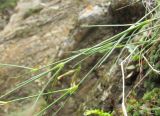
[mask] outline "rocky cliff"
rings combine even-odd
[[[41,74],[51,69],[55,66],[50,64],[53,62],[59,61],[74,55],[78,50],[83,49],[77,53],[83,52],[84,48],[88,48],[108,39],[109,38],[126,29],[141,18],[149,8],[149,12],[154,6],[152,1],[148,0],[141,2],[133,0],[130,1],[126,0],[52,0],[15,0],[14,4],[7,4],[10,0],[6,0],[6,5],[2,7],[0,15],[0,61],[1,65],[0,74],[0,95],[3,95],[9,91],[17,87],[21,82],[25,81],[35,75]],[[107,112],[114,112],[114,115],[122,115],[121,105],[122,101],[122,77],[121,68],[117,61],[124,59],[129,53],[130,48],[134,46],[129,46],[125,52],[125,49],[120,59],[119,57],[120,49],[116,49],[101,66],[97,67],[93,70],[92,69],[99,60],[103,57],[105,48],[100,51],[95,55],[93,55],[94,51],[89,54],[82,54],[81,56],[64,66],[57,79],[53,81],[47,81],[55,75],[55,71],[47,74],[41,78],[34,81],[28,85],[18,89],[10,94],[0,99],[0,105],[2,100],[3,101],[24,97],[32,95],[38,94],[38,91],[46,92],[68,88],[80,83],[78,90],[76,93],[65,97],[64,99],[53,106],[49,107],[57,97],[58,99],[61,94],[47,95],[43,96],[39,101],[35,110],[33,112],[32,109],[33,103],[35,99],[28,100],[6,104],[0,108],[0,115],[12,116],[23,115],[28,116],[38,112],[44,108],[48,107],[44,113],[44,115],[49,116],[55,115],[62,116],[82,116],[87,109],[100,109]],[[127,66],[130,66],[123,72],[127,75],[126,82],[126,93],[128,94],[132,89],[136,82],[139,82],[142,72],[147,70],[137,70],[138,65],[137,61],[135,62],[127,62]],[[127,26],[117,27],[108,26],[108,28],[102,25],[123,24],[128,24]],[[136,28],[133,32],[131,31],[125,35],[127,36],[134,34],[140,30],[140,28]],[[49,64],[50,65],[51,66],[38,71],[30,70],[31,68],[38,69]],[[28,70],[19,68],[14,66],[16,65],[21,66],[32,67]],[[139,89],[140,92],[145,92],[141,89]],[[135,36],[135,41],[139,42]],[[13,65],[8,66],[8,64],[15,64]],[[84,79],[85,75],[89,76]],[[126,40],[120,42],[125,43]],[[137,48],[141,49],[142,46]],[[148,5],[149,3],[149,7],[145,7]],[[8,5],[11,7],[5,7]],[[100,25],[102,26],[94,26],[96,25]],[[146,19],[150,17],[149,15]],[[143,64],[144,59],[142,61]]]

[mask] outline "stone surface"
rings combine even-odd
[[[0,33],[0,63],[14,64],[26,66],[31,67],[40,67],[46,65],[51,62],[56,54],[58,47],[63,40],[65,40],[70,30],[76,22],[76,18],[78,10],[77,3],[75,0],[36,0],[20,0],[17,5],[14,13],[10,16],[9,22],[4,22],[6,21],[0,19],[0,26],[2,27]],[[0,87],[1,95],[15,87],[15,83],[16,84],[25,80],[31,76],[30,74],[24,74],[29,72],[22,69],[17,68],[5,67],[1,67],[0,72]],[[24,97],[29,95],[36,94],[35,93],[39,87],[34,81],[32,84],[19,90],[10,96],[7,97],[16,98],[12,96],[18,95],[16,97]],[[19,106],[23,106],[26,103],[20,102],[21,103],[16,102],[15,105],[10,104],[0,110],[0,115],[4,116],[9,114],[12,110],[16,110],[16,112],[21,111]]]
[[[70,51],[77,50],[83,48],[92,46],[101,41],[114,35],[115,33],[115,28],[108,27],[106,28],[102,27],[94,28],[84,28],[80,25],[93,24],[110,24],[116,21],[114,16],[112,10],[114,11],[114,6],[109,8],[110,0],[106,1],[107,0],[67,0],[20,0],[17,5],[15,9],[15,13],[12,14],[8,23],[6,24],[2,23],[2,31],[0,31],[0,63],[5,63],[23,65],[31,67],[40,67],[45,65],[53,61],[65,58],[70,55]],[[112,57],[107,61],[100,68],[93,71],[82,85],[79,90],[76,94],[70,97],[65,106],[58,115],[71,116],[81,116],[83,112],[87,109],[98,108],[106,110],[112,110],[118,103],[121,98],[116,99],[115,96],[120,96],[121,92],[121,74],[118,66],[116,65],[112,66],[117,54],[116,51]],[[16,68],[1,68],[0,73],[0,90],[2,94],[14,87],[18,83],[26,79],[32,75],[28,74],[24,75],[24,74],[29,72]],[[0,109],[0,115],[9,115],[13,116],[14,112],[10,114],[11,111],[15,112],[20,112],[19,116],[20,115],[24,115],[28,116],[28,114],[21,113],[29,110],[22,110],[27,107],[31,107],[33,101],[22,102],[11,105],[7,105]],[[83,69],[82,70],[75,82],[79,82],[82,78],[93,66],[102,56],[102,54],[97,54],[97,55],[87,59],[82,64]],[[7,98],[15,98],[15,96],[21,97],[26,96],[33,94],[39,90],[43,84],[39,87],[37,83],[35,82],[28,86],[21,89]],[[72,80],[67,78],[60,80],[54,87],[58,89],[70,86]],[[51,116],[59,106],[56,107],[47,112],[46,116]],[[77,63],[77,60],[67,66],[63,72],[72,68],[70,67]],[[52,99],[46,98],[47,104],[51,103],[54,100],[52,96]],[[46,90],[47,91],[53,89],[52,83]],[[113,96],[113,92],[115,95]],[[47,78],[43,79],[46,80]]]

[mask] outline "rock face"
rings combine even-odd
[[[77,6],[79,4],[74,0],[20,0],[17,5],[14,12],[11,16],[8,24],[4,24],[3,20],[1,21],[2,25],[6,25],[2,31],[0,31],[0,63],[14,64],[32,67],[39,67],[47,64],[52,61],[58,49],[59,44],[64,40],[65,40],[69,32],[72,28],[76,21],[77,12],[79,10]],[[2,68],[1,66],[0,73],[0,87],[1,95],[15,86],[15,84],[24,80],[31,76],[27,75],[25,76],[26,71],[16,68]],[[35,82],[29,87],[25,89],[25,93],[22,89],[16,93],[18,97],[26,96],[32,93],[33,87],[36,91],[37,86]],[[5,115],[3,111],[0,111],[1,115]],[[7,112],[8,107],[7,105],[6,112]],[[20,77],[18,76],[23,75]]]
[[[121,76],[122,78],[120,66],[118,64],[114,64],[119,51],[113,53],[108,60],[104,62],[102,66],[92,71],[92,72],[88,77],[83,83],[75,94],[67,98],[67,102],[62,102],[57,104],[50,109],[46,114],[48,116],[53,115],[61,105],[65,104],[64,108],[56,115],[61,116],[61,115],[70,116],[82,116],[86,109],[102,109],[109,112],[114,109],[118,109],[121,104],[122,81]],[[106,2],[105,5],[95,5],[84,8],[80,13],[78,18],[78,22],[74,29],[70,31],[69,38],[68,40],[63,42],[61,47],[60,47],[59,51],[55,60],[63,59],[70,56],[70,51],[78,50],[84,48],[90,47],[104,40],[113,36],[117,32],[114,30],[120,31],[125,28],[117,28],[105,27],[84,28],[80,25],[97,25],[112,24],[116,23],[117,24],[121,23],[122,24],[126,22],[128,23],[132,23],[138,20],[143,14],[144,9],[141,4],[138,3],[123,9],[122,11],[116,11],[123,6],[128,5],[128,2],[124,0],[124,5],[121,0],[112,3]],[[104,55],[100,53],[96,55],[86,59],[80,64],[82,68],[80,73],[75,82],[76,84],[82,80],[83,78],[98,61]],[[72,84],[72,76],[74,75],[69,75],[59,80],[55,85],[51,84],[48,86],[48,90],[57,90],[65,88],[69,88]],[[75,64],[83,59],[84,57],[77,59],[68,64],[62,72],[62,74],[66,72],[75,68]],[[53,102],[54,98],[56,98],[60,95],[53,95],[46,98],[49,104]],[[141,9],[142,12],[136,14],[134,9],[132,12],[132,8]],[[130,12],[129,16],[125,14],[126,8],[128,12]],[[116,115],[123,115],[118,111],[116,111]],[[117,18],[116,13],[120,19],[115,19]]]
[[[101,41],[114,35],[115,33],[115,28],[108,27],[84,28],[80,25],[93,24],[107,24],[116,23],[120,20],[115,20],[116,15],[114,11],[118,8],[120,2],[115,2],[115,4],[110,7],[110,0],[64,0],[20,0],[17,5],[14,12],[11,16],[8,23],[6,24],[1,21],[1,22],[3,29],[0,33],[0,63],[14,64],[23,65],[31,67],[40,67],[49,63],[49,62],[65,58],[70,55],[70,51],[77,50],[86,47],[92,46]],[[111,94],[114,93],[118,96],[120,96],[121,90],[120,86],[121,82],[121,75],[119,69],[117,65],[111,66],[114,61],[117,53],[116,53],[110,58],[109,62],[106,61],[99,69],[95,70],[83,84],[77,93],[68,100],[63,110],[57,115],[72,116],[81,116],[84,110],[92,108],[99,108],[107,110],[112,110],[116,105],[120,98],[116,98]],[[4,93],[15,86],[19,82],[27,79],[30,74],[24,75],[26,71],[16,68],[1,68],[0,73],[0,94]],[[102,55],[101,53],[86,60],[85,59],[85,63],[82,63],[83,68],[82,73],[79,74],[79,78],[75,81],[77,82],[81,79]],[[16,91],[16,96],[23,97],[31,94],[40,89],[36,83],[32,83],[28,88],[20,89],[17,93]],[[70,80],[66,80],[61,79],[57,86],[57,84],[53,87],[61,88],[70,86]],[[9,105],[4,108],[0,108],[5,110],[0,110],[0,115],[8,115],[12,106]],[[27,103],[23,102],[17,105],[31,107],[29,106],[33,104],[30,102]],[[49,116],[53,114],[56,108],[54,108],[48,111],[46,115]],[[64,69],[72,69],[69,67],[76,63],[75,61],[69,65]],[[52,90],[53,86],[49,85],[46,91]],[[53,99],[46,98],[49,105],[53,100]],[[14,110],[20,109],[15,106]],[[24,115],[29,116],[23,113],[19,116]],[[113,77],[111,80],[107,77]],[[106,106],[109,102],[111,105]],[[143,14],[139,14],[137,18]],[[131,19],[126,18],[127,21]],[[13,98],[14,95],[9,97]],[[25,107],[22,107],[22,111]],[[132,14],[135,16],[135,13]]]
[[[18,4],[16,8],[16,12],[12,15],[8,24],[0,34],[1,39],[0,40],[1,45],[0,48],[1,52],[0,53],[2,57],[1,58],[1,62],[8,63],[13,63],[15,64],[19,62],[19,64],[24,64],[32,66],[39,63],[44,63],[45,61],[46,60],[42,58],[52,57],[53,58],[57,47],[60,42],[65,39],[66,35],[68,34],[68,30],[71,28],[74,23],[74,21],[73,21],[76,16],[76,8],[75,10],[76,4],[72,1],[73,2],[70,1],[66,2],[57,0],[55,1],[42,2],[38,0],[30,1],[25,1],[21,0]],[[67,11],[63,9],[68,9]]]

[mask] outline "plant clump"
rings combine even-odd
[[[160,88],[155,88],[150,91],[145,92],[142,98],[139,99],[135,96],[137,96],[135,92],[134,91],[128,100],[128,105],[127,109],[128,113],[129,116],[141,116],[141,115],[145,116],[149,116],[153,114],[156,116],[159,116],[160,114]]]

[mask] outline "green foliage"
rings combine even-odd
[[[128,105],[127,109],[129,116],[133,115],[134,116],[142,116],[140,115],[148,116],[152,114],[154,114],[154,116],[159,116],[160,114],[160,90],[159,88],[155,88],[150,91],[145,93],[143,97],[140,99],[136,99],[136,95],[135,94],[133,95],[132,96],[128,101]]]
[[[111,114],[103,111],[103,110],[96,109],[94,110],[85,110],[87,111],[83,114],[86,116],[94,115],[101,116],[113,116]]]
[[[147,88],[147,91],[152,91],[150,90],[154,89],[155,85],[155,82],[154,82],[149,79],[144,82],[144,87]]]
[[[160,104],[160,89],[158,88],[154,88],[152,91],[144,94],[143,99],[144,100],[148,102],[153,102],[154,101],[159,104]]]
[[[16,6],[18,0],[0,0],[1,4],[0,2],[0,11],[4,10],[4,9],[12,7],[10,8],[12,8]]]
[[[149,58],[150,62],[151,66],[152,65],[154,69],[159,70],[160,68],[160,62],[159,64],[160,60],[159,61],[160,57],[160,45],[155,45],[152,49],[151,53],[150,54],[150,60]],[[154,72],[153,70],[150,75],[149,74],[150,79],[158,79],[159,75],[159,74]]]

